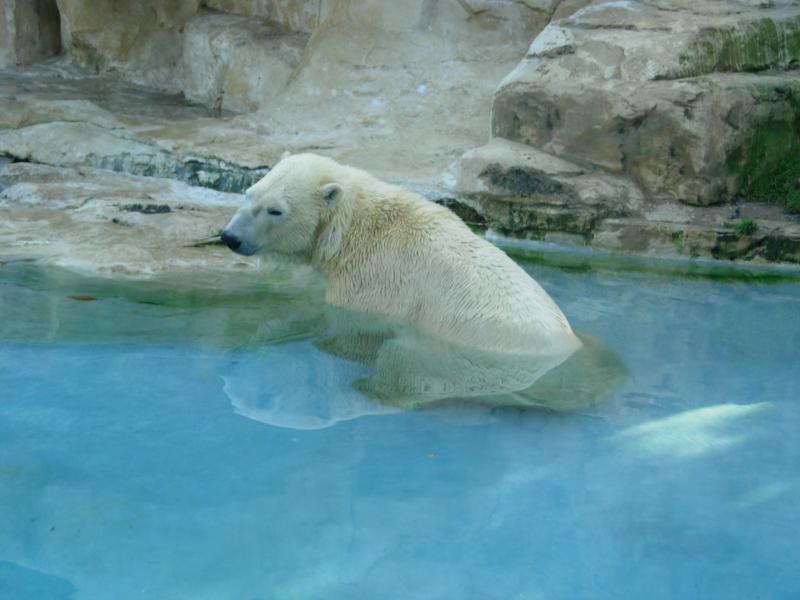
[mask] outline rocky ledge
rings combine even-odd
[[[798,263],[800,258],[800,5],[796,0],[761,2],[742,0],[727,2],[664,0],[594,1],[562,18],[554,18],[534,40],[522,62],[499,84],[494,97],[489,144],[468,152],[451,167],[448,179],[455,201],[476,219],[507,233],[541,239],[567,240],[599,248],[645,253]]]
[[[628,178],[566,161],[531,147],[496,138],[487,145],[469,152],[451,167],[446,177],[455,193],[442,200],[470,224],[493,229],[507,236],[593,247],[601,250],[662,256],[705,257],[725,260],[800,263],[800,215],[790,213],[776,203],[743,201],[709,206],[695,206],[672,199],[654,199]]]
[[[26,163],[5,165],[0,177],[0,265],[11,261],[32,260],[89,273],[128,277],[147,277],[163,273],[200,269],[221,271],[254,269],[257,261],[240,257],[217,243],[221,229],[241,203],[241,196],[193,186],[167,179],[126,175],[88,167],[62,168]]]
[[[112,273],[142,274],[198,264],[216,268],[253,266],[212,245],[204,246],[242,199],[236,195],[266,173],[285,150],[319,152],[411,188],[454,209],[471,224],[516,237],[643,254],[800,263],[800,2],[795,0],[673,1],[507,0],[388,3],[382,0],[357,0],[349,9],[339,2],[200,0],[145,1],[107,27],[101,0],[0,0],[0,67],[0,144],[0,260],[34,258]]]

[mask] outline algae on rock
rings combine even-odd
[[[680,63],[685,68],[674,77],[690,77],[717,72],[757,72],[771,69],[782,70],[790,70],[800,67],[800,15],[784,20],[765,18],[739,24],[733,27],[713,26],[701,29],[686,53],[680,56]]]
[[[732,173],[738,176],[740,183],[739,195],[752,200],[763,201],[781,205],[793,212],[800,213],[800,82],[760,89],[756,90],[762,101],[779,105],[779,110],[772,111],[767,118],[755,124],[745,141],[729,158],[729,166]]]

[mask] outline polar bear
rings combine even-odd
[[[248,203],[237,211],[222,233],[222,241],[233,251],[245,255],[269,252],[300,256],[321,271],[326,280],[326,303],[350,310],[379,315],[413,323],[423,331],[449,342],[496,352],[539,355],[567,355],[582,346],[561,310],[537,282],[500,250],[474,234],[454,213],[398,186],[387,184],[358,169],[342,165],[329,158],[312,154],[285,156],[266,176],[246,191]]]

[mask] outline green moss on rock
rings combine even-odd
[[[766,18],[732,27],[708,27],[701,30],[687,53],[680,57],[682,71],[678,76],[691,77],[716,72],[756,72],[771,69],[783,70],[797,68],[800,64],[800,16],[780,21]]]
[[[733,226],[733,227],[737,232],[740,236],[747,236],[751,235],[755,233],[759,230],[759,226],[757,221],[750,219],[744,219],[739,223]]]
[[[678,254],[683,254],[685,247],[685,235],[683,231],[674,231],[671,235],[672,242]]]
[[[738,180],[739,195],[749,200],[763,201],[782,205],[791,211],[800,213],[800,85],[788,86],[758,91],[763,101],[781,101],[785,106],[785,110],[773,111],[768,119],[756,124],[743,144],[728,159],[729,170]]]

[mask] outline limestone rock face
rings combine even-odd
[[[57,0],[61,18],[61,31],[64,46],[74,59],[99,73],[112,69],[125,73],[133,80],[151,85],[174,89],[173,76],[181,58],[182,44],[181,32],[188,21],[197,11],[202,0],[143,0],[135,2],[128,2],[121,0]]]
[[[478,47],[486,42],[496,44],[502,38],[512,45],[524,40],[529,42],[533,34],[539,31],[546,25],[559,2],[555,0],[530,0],[519,2],[512,0],[441,0],[437,3],[426,0],[408,0],[404,2],[387,2],[383,0],[353,0],[352,2],[338,3],[335,17],[340,20],[346,20],[358,26],[375,28],[392,32],[423,31],[434,33],[442,38]]]
[[[354,0],[342,3],[331,0],[148,0],[132,3],[115,0],[58,0],[64,46],[76,61],[98,72],[116,70],[132,81],[181,92],[211,104],[218,103],[221,88],[232,110],[252,110],[255,99],[262,98],[260,105],[266,106],[272,97],[263,94],[254,78],[256,67],[260,68],[262,82],[273,80],[277,90],[298,65],[299,52],[306,48],[306,59],[319,54],[327,44],[316,44],[344,27],[361,42],[358,61],[369,63],[372,54],[380,54],[384,44],[399,36],[425,33],[450,46],[457,44],[478,60],[491,61],[499,48],[513,49],[515,61],[530,39],[547,24],[558,0],[458,0],[391,2],[383,0]],[[420,48],[421,65],[432,65],[450,58]],[[413,45],[407,44],[394,62],[401,63]],[[311,46],[305,47],[303,35],[313,34]],[[333,65],[334,57],[317,56]],[[201,5],[213,10],[199,12]],[[488,51],[481,60],[480,49]]]
[[[231,164],[216,157],[172,153],[157,145],[120,136],[110,129],[89,123],[54,122],[37,124],[10,131],[0,131],[0,153],[30,162],[62,167],[90,166],[108,170],[146,176],[175,179],[200,187],[207,187],[223,191],[242,191],[257,181],[267,173],[269,169],[249,168]]]
[[[559,3],[547,27],[533,40],[524,59],[499,84],[491,111],[491,143],[468,152],[452,165],[444,180],[457,208],[467,206],[465,216],[503,232],[547,239],[563,239],[607,249],[682,255],[796,261],[799,220],[783,210],[800,211],[800,19],[800,2],[790,0],[773,2],[740,1],[718,2],[671,0],[609,1]],[[746,236],[735,228],[742,218],[759,222],[761,229]]]
[[[659,1],[596,2],[561,20],[552,21],[533,42],[524,60],[503,81],[496,92],[492,115],[492,135],[537,147],[560,157],[632,178],[652,197],[702,205],[728,201],[747,188],[754,147],[780,123],[796,132],[800,131],[800,87],[797,76],[782,75],[778,72],[800,68],[800,4],[796,2],[683,2]]]
[[[0,0],[0,68],[4,68],[33,63],[38,60],[57,54],[61,49],[60,26],[59,15],[55,0]]]
[[[564,240],[617,250],[798,261],[798,216],[783,214],[784,207],[800,210],[800,0],[404,0],[0,0],[0,115],[0,169],[9,159],[39,164],[5,167],[5,185],[16,190],[2,200],[13,216],[36,195],[70,212],[70,228],[87,224],[63,201],[86,191],[84,167],[124,172],[114,184],[121,191],[130,175],[173,179],[190,185],[178,193],[241,192],[268,170],[286,150],[319,152],[454,206],[495,230],[521,236]],[[41,194],[36,177],[51,177],[44,164],[63,174],[58,192]],[[759,220],[758,232],[741,236],[734,227],[741,218]],[[148,214],[148,225],[168,228],[169,222]],[[66,227],[57,231],[77,243],[81,240]],[[8,183],[28,167],[27,182]],[[18,243],[21,254],[40,247]],[[165,252],[152,260],[171,264]],[[59,220],[54,207],[46,219]],[[39,62],[62,50],[62,57]]]
[[[487,145],[469,152],[453,165],[448,176],[453,187],[458,190],[460,199],[465,200],[493,225],[509,232],[523,233],[530,230],[558,231],[583,235],[591,232],[601,219],[637,214],[644,204],[639,188],[625,178],[613,176],[596,169],[587,169],[527,146],[496,138]]]
[[[216,117],[228,111],[252,113],[266,143],[297,149],[325,150],[347,145],[355,159],[366,143],[380,144],[392,137],[391,153],[403,162],[413,161],[428,170],[440,169],[456,156],[429,161],[429,154],[441,154],[440,145],[462,151],[479,142],[485,131],[492,94],[498,81],[517,63],[532,39],[547,24],[559,0],[457,0],[390,2],[383,0],[209,0],[175,0],[128,3],[111,0],[59,0],[65,47],[71,58],[97,72],[113,71],[127,80],[178,93],[211,108]],[[432,149],[417,158],[419,139]],[[351,160],[349,155],[337,155],[340,160]]]
[[[190,99],[212,107],[218,112],[224,108],[240,112],[249,112],[269,103],[284,90],[294,69],[298,66],[308,39],[308,35],[282,32],[273,22],[258,18],[223,14],[203,10],[189,22],[184,33],[178,81],[182,92]]]
[[[265,19],[277,24],[283,31],[309,33],[332,16],[337,3],[336,0],[209,0],[206,4],[209,8],[228,13]]]
[[[104,75],[93,81],[60,65],[46,65],[63,78],[41,73],[0,82],[10,95],[0,101],[0,118],[10,129],[25,128],[25,132],[0,132],[0,145],[12,155],[62,166],[81,164],[106,167],[116,165],[135,174],[148,173],[147,163],[158,165],[153,173],[167,175],[161,153],[213,156],[249,167],[269,166],[286,150],[326,152],[340,161],[354,163],[390,180],[427,184],[436,181],[443,168],[485,136],[492,95],[498,81],[517,63],[536,34],[547,24],[557,0],[457,0],[393,2],[374,0],[328,3],[323,0],[213,1],[198,9],[199,0],[127,3],[108,0],[59,0],[67,57]],[[156,99],[142,97],[138,110],[133,97],[106,110],[110,98],[124,99],[127,92],[113,91],[112,76],[180,93],[210,109],[208,115],[220,120],[144,114]],[[56,120],[87,121],[99,143],[76,126],[44,125]],[[69,136],[74,129],[74,159],[68,161]],[[49,98],[33,80],[48,82]],[[103,95],[90,92],[94,86],[105,89]]]
[[[42,262],[84,271],[126,276],[145,276],[167,271],[203,268],[225,270],[233,268],[253,269],[254,261],[236,257],[221,245],[214,245],[220,229],[242,202],[241,196],[217,192],[168,180],[150,177],[133,177],[90,168],[67,169],[19,163],[5,167],[0,174],[0,262],[18,259],[36,259]]]

